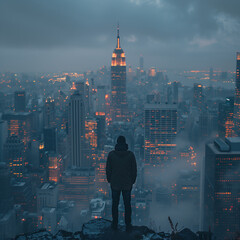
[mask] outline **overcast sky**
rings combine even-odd
[[[126,54],[127,65],[138,66],[140,53],[144,56],[145,67],[155,66],[160,69],[208,69],[235,70],[235,53],[240,50],[240,0],[234,0],[110,0],[0,0],[0,71],[54,72],[59,71],[77,71],[94,70],[104,65],[110,66],[112,52],[116,45],[116,26],[119,21],[120,29],[121,45]]]

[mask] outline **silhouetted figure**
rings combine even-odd
[[[137,166],[135,157],[133,152],[128,151],[128,145],[126,144],[126,140],[124,136],[119,136],[117,140],[117,144],[115,146],[115,150],[111,151],[108,155],[107,161],[106,168],[107,181],[111,184],[112,196],[112,216],[113,220],[112,223],[112,227],[115,231],[117,229],[118,221],[118,208],[120,196],[121,192],[122,192],[123,199],[125,208],[125,222],[127,231],[131,231],[132,227],[131,222],[131,195],[132,185],[135,183],[137,175]]]

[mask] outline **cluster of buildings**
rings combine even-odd
[[[120,44],[119,27],[117,33],[117,44],[112,54],[111,68],[103,67],[95,72],[30,75],[6,73],[1,74],[0,115],[0,239],[12,238],[17,234],[44,228],[54,233],[59,229],[70,231],[78,231],[82,224],[90,219],[103,217],[111,219],[111,192],[105,176],[106,159],[109,152],[113,149],[119,135],[125,135],[130,150],[135,153],[138,165],[138,179],[132,191],[133,224],[151,226],[154,220],[152,216],[157,212],[158,206],[168,209],[177,209],[182,203],[191,202],[194,208],[189,216],[189,221],[184,224],[195,230],[207,231],[210,229],[218,239],[231,236],[240,229],[240,198],[239,194],[240,168],[240,53],[237,54],[236,87],[224,88],[225,84],[231,84],[226,74],[220,76],[225,79],[223,85],[217,88],[211,86],[219,79],[212,69],[207,73],[208,85],[195,81],[188,87],[176,79],[170,81],[165,71],[160,71],[153,67],[145,72],[143,57],[140,56],[139,66],[135,71],[131,66],[127,67],[125,54]],[[120,222],[124,220],[124,205],[120,203]]]

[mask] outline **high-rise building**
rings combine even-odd
[[[12,135],[8,137],[5,144],[4,145],[4,158],[6,163],[8,164],[11,176],[15,177],[16,178],[22,178],[25,168],[26,161],[25,163],[24,145],[23,143],[19,138],[19,137],[15,135]]]
[[[237,52],[237,56],[236,71],[236,84],[235,91],[234,108],[234,116],[235,132],[235,136],[240,136],[240,52]]]
[[[82,95],[78,93],[74,93],[76,94],[71,95],[69,105],[69,130],[68,135],[69,133],[70,155],[71,167],[89,167],[89,163],[85,157],[85,124],[85,114],[84,99]]]
[[[54,127],[50,128],[44,128],[43,134],[44,136],[44,147],[46,151],[58,152],[57,151],[57,135],[56,128],[52,128]]]
[[[11,193],[10,183],[9,168],[7,163],[1,162],[0,165],[0,178],[1,182],[0,189],[0,212],[1,214],[5,213],[13,207],[13,201]]]
[[[203,204],[202,206],[201,229],[207,231],[210,227],[216,237],[220,240],[233,237],[233,234],[240,231],[240,206],[239,201],[240,197],[239,188],[240,176],[239,172],[240,166],[240,138],[230,137],[224,140],[220,138],[217,139],[213,142],[206,144],[205,153],[205,159],[203,173],[203,180],[204,191],[202,194]]]
[[[102,85],[98,86],[97,85],[96,101],[96,107],[95,105],[96,112],[102,112],[106,113],[105,100],[106,91],[106,87]]]
[[[109,188],[108,183],[106,179],[106,160],[108,152],[104,149],[104,150],[98,152],[97,161],[96,160],[95,177],[95,184],[96,190],[97,192],[102,194],[106,196],[108,196],[109,192]]]
[[[39,213],[42,209],[43,208],[47,207],[48,208],[55,208],[57,207],[58,195],[58,186],[56,183],[50,182],[45,182],[47,183],[43,183],[39,189],[37,189],[37,210]]]
[[[173,155],[176,148],[177,124],[177,104],[155,103],[150,104],[145,104],[145,112],[144,116],[145,122],[144,126],[145,126],[144,134],[145,148],[144,154],[145,164],[156,165],[162,165],[166,164]]]
[[[193,93],[194,91],[193,96],[193,106],[195,106],[200,110],[204,109],[203,108],[204,99],[203,94],[203,86],[200,84],[196,83],[194,84]]]
[[[199,120],[199,131],[200,129],[199,137],[203,138],[201,139],[206,139],[212,136],[213,133],[217,131],[217,123],[216,125],[218,118],[218,114],[217,109],[202,109],[204,110],[200,111]]]
[[[6,164],[2,162],[0,164],[0,215],[0,239],[2,240],[9,239],[13,239],[15,236],[17,232],[16,231],[16,214],[15,210],[13,206],[14,202],[13,201],[12,190],[10,184],[9,168],[8,168],[7,164]]]
[[[48,163],[49,177],[49,181],[55,182],[58,183],[60,178],[60,171],[62,163],[62,159],[61,156],[56,153],[52,152],[49,152],[48,155]]]
[[[97,122],[95,118],[88,118],[87,120],[86,118],[85,125],[85,138],[88,143],[89,144],[92,151],[92,153],[94,153],[97,147]]]
[[[11,112],[6,112],[8,113],[4,113],[2,118],[7,121],[8,125],[8,136],[15,135],[19,137],[22,142],[23,140],[25,147],[26,147],[29,142],[31,138],[31,123],[32,117],[31,113],[27,112],[17,112],[19,113]]]
[[[47,128],[56,126],[56,122],[54,121],[56,121],[55,110],[55,103],[53,98],[49,97],[48,97],[45,102],[44,111],[44,127],[46,127]]]
[[[106,140],[105,129],[105,113],[103,112],[96,112],[97,128],[97,147],[99,150],[103,150]]]
[[[4,161],[3,156],[3,147],[8,135],[8,133],[7,122],[5,121],[0,120],[0,162],[3,162]]]
[[[90,94],[90,90],[89,85],[88,78],[86,78],[86,83],[82,81],[77,81],[75,84],[77,92],[82,96],[83,96],[84,102],[85,111],[85,115],[88,116],[90,112],[91,108],[90,110],[90,97],[91,99]]]
[[[0,92],[0,112],[4,112],[6,104],[5,103],[5,96],[3,92]]]
[[[111,115],[112,121],[126,121],[127,119],[127,107],[126,86],[126,67],[125,54],[123,50],[120,45],[119,27],[118,26],[117,33],[117,45],[113,52],[112,56],[111,69]]]
[[[88,209],[90,200],[94,197],[94,184],[95,174],[94,169],[79,168],[73,169],[72,169],[64,171],[62,175],[60,187],[59,185],[59,195],[60,193],[59,199],[62,200],[66,200],[75,201],[77,207],[81,209]]]
[[[227,98],[226,98],[225,102],[221,103],[219,103],[218,120],[218,131],[219,137],[223,138],[226,137],[233,137],[234,135],[234,123],[233,119],[234,107],[234,99],[233,97],[229,97]]]
[[[25,91],[16,91],[14,94],[14,102],[15,112],[25,112],[26,110],[26,98]]]

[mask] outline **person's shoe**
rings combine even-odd
[[[114,223],[113,224],[112,222],[111,227],[115,232],[118,228],[118,224]]]
[[[132,225],[130,224],[128,225],[126,225],[126,232],[128,232],[128,233],[132,232]]]

